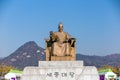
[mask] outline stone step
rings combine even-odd
[[[58,67],[56,68],[61,67],[67,67],[65,68],[70,67],[79,67],[83,66],[83,61],[82,60],[80,61],[39,61],[38,65],[39,63],[39,67],[40,67],[44,68],[42,67],[47,68],[48,67],[49,68],[54,67],[52,68]]]

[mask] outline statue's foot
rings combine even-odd
[[[65,56],[72,56],[69,54],[65,54]]]
[[[64,55],[67,56],[67,54]]]
[[[55,54],[53,54],[53,56],[58,56]]]

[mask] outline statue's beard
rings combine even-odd
[[[59,32],[63,32],[63,29],[62,29],[60,30],[59,31]]]

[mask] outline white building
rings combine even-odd
[[[8,73],[3,77],[7,80],[20,80],[21,74],[22,76],[22,71],[14,70],[12,69],[8,72],[10,73]]]
[[[101,80],[117,80],[117,74],[114,73],[114,71],[113,73],[111,69],[104,69],[99,71],[100,79]]]

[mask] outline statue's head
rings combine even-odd
[[[63,24],[61,22],[58,24],[58,28],[59,32],[62,32],[63,30]]]

